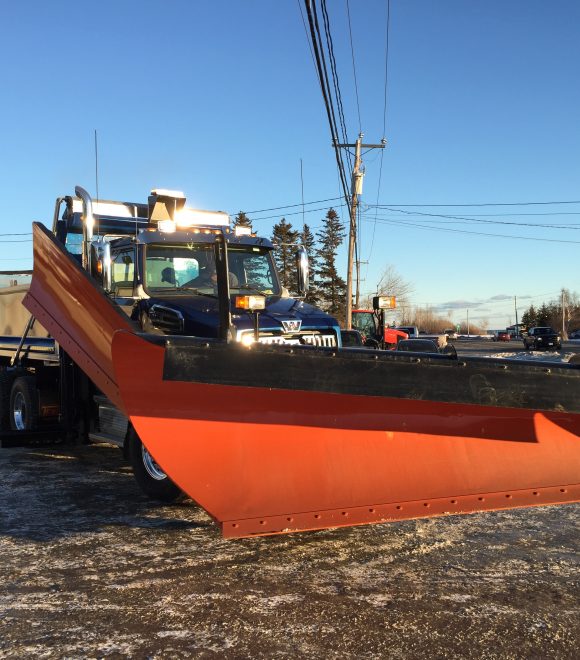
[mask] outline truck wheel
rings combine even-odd
[[[36,430],[38,422],[38,393],[34,376],[26,375],[28,376],[21,376],[15,379],[11,389],[9,412],[11,429],[19,431]]]
[[[151,498],[168,503],[177,502],[185,498],[185,495],[177,485],[172,482],[169,478],[162,470],[142,443],[138,435],[134,429],[130,428],[127,438],[129,459],[132,466],[135,478],[139,486],[144,493]]]

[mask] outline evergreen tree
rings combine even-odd
[[[537,313],[537,325],[541,326],[545,326],[549,324],[549,310],[546,304],[543,302]]]
[[[336,258],[338,248],[344,240],[345,232],[344,226],[335,210],[330,208],[326,216],[326,222],[322,229],[316,234],[320,247],[316,250],[317,268],[316,273],[319,287],[321,307],[337,318],[340,324],[344,325],[346,314],[346,284],[343,278],[339,276],[336,266]]]
[[[522,315],[520,321],[524,326],[527,330],[528,329],[533,325],[530,323],[530,317],[529,310],[526,310]]]
[[[525,314],[523,315],[527,314],[526,324],[528,328],[534,327],[534,326],[538,325],[537,318],[537,312],[532,303]]]
[[[282,218],[280,222],[273,226],[272,241],[278,248],[274,251],[274,258],[282,286],[286,287],[292,295],[295,295],[297,290],[297,277],[294,257],[296,250],[296,246],[299,239],[299,232],[292,229],[292,224]]]
[[[316,274],[317,267],[316,248],[315,250],[316,240],[308,224],[304,224],[303,230],[300,234],[300,241],[302,245],[306,250],[309,260],[309,269],[310,277],[309,288],[305,297],[305,302],[315,305],[319,304],[319,295]]]
[[[233,223],[233,227],[242,226],[251,228],[251,221],[249,217],[243,211],[239,211],[239,212],[234,219]]]

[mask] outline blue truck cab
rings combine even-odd
[[[292,297],[280,283],[273,257],[275,246],[270,240],[255,235],[246,227],[232,228],[227,213],[186,209],[183,193],[153,190],[147,204],[95,201],[81,188],[77,187],[77,197],[59,198],[55,212],[54,229],[57,236],[102,285],[105,291],[145,332],[211,338],[225,338],[248,346],[255,342],[270,344],[298,344],[327,347],[341,346],[339,325],[335,318],[298,298]],[[296,263],[300,292],[304,297],[308,283],[308,260],[303,248],[298,248]]]

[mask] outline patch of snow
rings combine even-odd
[[[504,352],[492,354],[486,357],[492,358],[509,359],[509,360],[549,362],[568,362],[575,353],[570,353],[560,354],[559,352],[533,351],[521,351],[517,352]]]

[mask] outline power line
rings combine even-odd
[[[297,0],[297,2],[300,12],[305,33],[306,38],[309,48],[313,65],[318,76],[318,72],[316,68],[316,64],[313,51],[312,46],[308,37],[308,32],[302,9],[301,0]]]
[[[405,205],[397,204],[393,204],[389,206],[382,205],[378,204],[364,204],[365,210],[376,209],[389,209],[394,208],[398,211],[399,208],[449,206],[449,207],[466,206],[501,206],[502,204],[491,203],[481,204],[451,204],[445,205],[413,204]],[[521,216],[580,215],[580,211],[555,211],[553,212],[523,213],[513,213],[469,214],[469,217],[486,217]],[[260,213],[298,207],[303,206],[301,202],[274,207],[245,211],[247,214]],[[505,205],[517,206],[520,205],[527,205],[574,204],[580,204],[580,201],[560,201],[556,202],[529,202],[507,203]],[[305,206],[333,201],[343,200],[342,194],[341,196],[305,202]],[[31,235],[31,232],[19,234],[0,234],[0,236],[19,235]],[[442,213],[441,217],[446,217]]]
[[[416,212],[409,212],[402,209],[389,208],[385,210],[401,213],[411,216],[424,216],[427,220],[431,219],[435,222],[441,222],[445,220],[450,220],[459,223],[477,223],[516,226],[538,228],[565,229],[580,229],[580,226],[569,224],[564,225],[551,223],[530,223],[510,221],[486,220],[477,217],[461,216],[457,216]]]
[[[465,230],[440,227],[425,226],[414,223],[410,223],[393,220],[378,220],[382,224],[386,224],[398,226],[419,228],[434,231],[441,231],[467,234],[494,237],[514,239],[533,241],[558,243],[571,244],[580,244],[580,241],[557,239],[518,236],[503,234],[496,234],[481,232],[477,232]]]
[[[304,202],[276,207],[269,208],[250,211],[244,212],[247,214],[259,213],[285,209],[290,208],[301,207],[304,205],[308,205],[322,203],[330,201],[342,200],[344,196],[338,196],[340,197],[335,197],[308,202]]]
[[[307,14],[310,27],[311,37],[315,55],[320,85],[326,110],[338,168],[340,175],[344,196],[348,201],[348,187],[340,150],[338,146],[338,134],[335,115],[330,90],[324,54],[316,9],[315,0],[305,0]]]
[[[341,126],[343,141],[348,143],[348,138],[342,98],[336,65],[336,61],[334,53],[333,42],[332,36],[330,32],[330,21],[328,15],[326,4],[326,0],[322,0],[322,6],[326,40],[328,49],[336,101],[337,101],[339,118]],[[347,152],[347,159],[350,169],[352,169],[351,153]]]
[[[388,72],[389,40],[390,14],[390,0],[387,0],[387,14],[385,54],[385,74],[384,95],[383,118],[383,139],[386,139],[387,98]],[[383,166],[384,150],[381,150],[380,155],[380,164],[377,191],[377,197],[375,215],[375,220],[373,227],[371,242],[368,259],[366,260],[370,263],[373,250],[376,231],[376,223],[382,178],[382,170]],[[368,264],[365,276],[368,274]]]
[[[353,71],[356,100],[358,118],[359,126],[359,133],[362,132],[362,126],[360,108],[357,79],[356,72],[354,49],[352,36],[351,21],[349,4],[349,0],[346,3],[347,11],[350,42]],[[348,141],[345,137],[345,142],[349,142]]]
[[[475,207],[498,206],[519,206],[542,205],[580,204],[580,200],[570,200],[560,201],[522,202],[502,202],[466,203],[452,203],[442,204],[438,203],[422,204],[391,204],[388,206],[395,207],[407,208],[414,207]],[[380,205],[378,206],[381,208],[384,206]]]
[[[275,215],[267,216],[257,218],[252,218],[252,222],[256,222],[264,220],[279,218],[280,214]],[[304,213],[312,213],[320,211],[328,211],[328,207],[320,207],[313,209],[305,210]],[[281,214],[285,217],[296,215],[302,215],[302,210],[288,213]],[[338,199],[342,199],[342,197]]]

